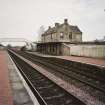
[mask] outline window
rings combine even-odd
[[[53,47],[53,53],[55,51],[54,48],[54,44]]]
[[[69,35],[69,39],[72,39],[72,32],[70,32]]]
[[[64,38],[64,36],[62,32],[60,34],[60,38]]]
[[[45,41],[45,35],[44,37],[44,43]]]
[[[54,39],[52,37],[52,33],[51,35],[51,39]]]

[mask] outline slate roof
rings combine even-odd
[[[78,27],[79,26],[69,26],[72,31],[73,32],[78,33],[82,33]]]
[[[66,24],[64,22],[63,24],[59,24],[58,27],[52,27],[51,29],[51,27],[47,29],[44,33],[45,34],[41,34],[43,35],[41,36],[46,35],[56,32],[58,29],[64,27],[62,26]],[[72,32],[77,33],[82,33],[78,27],[79,26],[75,26],[67,24],[67,25],[70,29]]]

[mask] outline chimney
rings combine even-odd
[[[64,19],[64,23],[67,24],[68,24],[68,19]]]
[[[51,26],[49,26],[48,29],[51,29]]]
[[[58,27],[59,25],[59,23],[55,23],[55,27]]]

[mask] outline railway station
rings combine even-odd
[[[18,0],[7,0],[3,1],[0,1],[0,64],[0,105],[105,105],[105,35],[105,22],[105,16],[102,10],[105,5],[105,1],[103,0],[100,1],[96,0],[87,1],[79,0],[79,2],[76,0],[63,0],[59,1],[53,0],[50,1],[46,0],[43,1],[39,0],[33,0],[29,1],[23,0],[22,1]]]
[[[66,56],[47,54],[36,51],[24,50],[19,49],[19,47],[6,47],[1,44],[0,47],[0,59],[2,59],[0,62],[0,84],[2,84],[0,87],[0,104],[3,105],[51,105],[49,104],[56,105],[62,104],[69,105],[71,104],[76,105],[104,105],[105,92],[104,87],[105,65],[105,60],[103,59],[87,57],[77,56]],[[89,91],[92,92],[91,94],[87,92]],[[98,98],[101,97],[101,100]],[[94,88],[94,92],[91,91],[93,91]],[[83,77],[81,76],[84,75]],[[97,80],[98,82],[95,81]],[[88,89],[87,87],[88,84]]]
[[[55,23],[55,27],[51,28],[51,27],[41,35],[41,42],[31,42],[22,38],[4,38],[0,39],[0,60],[0,74],[0,84],[2,84],[0,87],[0,105],[63,105],[71,105],[69,104],[76,105],[104,105],[105,101],[105,83],[104,85],[105,79],[105,42],[82,42],[82,33],[78,27],[70,25],[69,24],[66,18],[63,24]],[[8,45],[6,46],[2,44],[6,42],[23,42],[26,44],[23,46],[14,46]]]
[[[105,61],[104,57],[105,47],[105,42],[82,42],[82,33],[81,33],[80,37],[80,42],[75,42],[73,41],[77,39],[70,40],[60,41],[56,42],[55,40],[59,40],[57,39],[56,39],[52,41],[50,35],[49,36],[48,40],[46,39],[43,43],[43,33],[42,36],[42,43],[35,43],[28,41],[24,39],[5,38],[0,40],[1,41],[0,48],[0,59],[2,59],[0,62],[0,84],[2,84],[0,87],[0,104],[3,105],[62,105],[60,104],[67,105],[104,105],[105,101],[105,83],[104,85],[105,79],[104,81],[105,73]],[[5,42],[25,42],[25,46],[19,47],[21,46],[9,46],[11,45],[4,46],[2,43]],[[64,39],[67,34],[66,33],[62,31],[63,35]],[[66,28],[68,27],[67,18],[64,22],[65,25],[65,21],[67,26]],[[88,49],[90,46],[91,45],[91,49]],[[81,50],[79,49],[77,48],[81,48]],[[53,35],[52,32],[51,35]],[[69,35],[70,31],[68,34]],[[58,38],[60,37],[55,37]],[[80,47],[85,47],[83,48]],[[71,54],[76,54],[74,55]]]

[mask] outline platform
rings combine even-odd
[[[6,51],[0,51],[0,105],[39,105],[39,104],[37,100],[29,88],[27,84],[23,78],[22,77],[19,71],[16,70],[18,70],[9,56]]]
[[[36,52],[27,52],[30,53],[40,56],[47,57],[54,57],[62,59],[66,59],[67,60],[79,62],[88,64],[93,65],[104,67],[105,67],[105,59],[92,58],[86,57],[72,56],[59,56],[47,55]]]
[[[0,51],[0,105],[13,105],[13,99],[11,87],[9,79],[9,73],[6,59],[6,52],[4,51]]]

